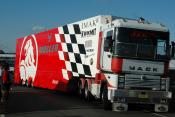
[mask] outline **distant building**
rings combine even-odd
[[[13,73],[14,69],[15,61],[15,55],[16,57],[15,53],[6,53],[2,50],[0,50],[0,64],[2,65],[4,61],[8,62],[8,63],[10,67],[10,71],[12,71]]]
[[[4,54],[5,52],[2,50],[0,50],[0,54]]]

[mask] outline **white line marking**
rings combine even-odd
[[[160,117],[169,117],[167,116],[155,113],[151,113],[154,115]]]

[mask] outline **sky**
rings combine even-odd
[[[140,17],[142,17],[149,21],[161,23],[165,25],[169,28],[170,34],[170,39],[175,41],[175,0],[0,0],[0,48],[6,52],[15,52],[16,39],[28,35],[41,31],[50,29],[70,23],[98,15],[111,15],[132,18],[137,19]]]

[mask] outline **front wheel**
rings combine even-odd
[[[108,101],[108,91],[107,86],[106,84],[103,88],[102,93],[102,98],[104,109],[105,110],[111,110],[112,108],[112,103],[111,103],[109,99]]]

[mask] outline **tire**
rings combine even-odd
[[[33,83],[32,80],[28,80],[28,87],[33,87]]]
[[[82,86],[82,82],[80,81],[79,80],[78,90],[78,94],[82,100],[83,99],[85,98],[85,94],[84,89]]]
[[[31,87],[35,87],[33,85],[33,81],[31,81]]]
[[[170,98],[169,105],[169,112],[175,112],[175,92],[171,92],[173,93],[172,98],[171,100]]]
[[[102,92],[102,98],[104,110],[112,110],[112,104],[108,99],[108,92],[107,85],[108,84],[104,85]]]
[[[25,86],[28,87],[29,87],[29,84],[27,79],[25,82]]]
[[[21,86],[25,87],[26,83],[26,81],[22,79],[21,82]]]
[[[88,83],[86,81],[84,90],[85,98],[87,101],[92,101],[93,99],[93,97],[90,91],[89,92]]]

